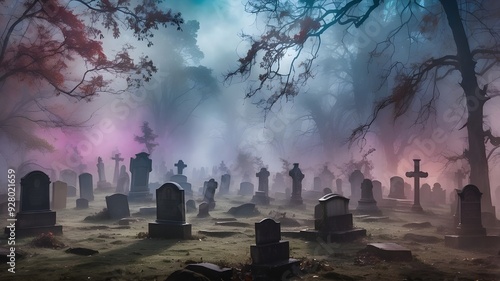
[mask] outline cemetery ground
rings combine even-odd
[[[300,260],[301,275],[285,280],[500,280],[500,249],[473,250],[465,251],[444,247],[444,234],[453,233],[449,207],[424,208],[427,214],[415,214],[408,211],[382,208],[384,218],[373,218],[354,215],[354,225],[367,229],[367,237],[350,243],[325,243],[321,240],[309,241],[299,238],[298,231],[305,228],[314,228],[313,215],[314,206],[318,202],[305,200],[306,209],[286,207],[286,200],[273,200],[269,206],[257,206],[260,215],[249,217],[239,217],[235,220],[216,225],[225,218],[235,218],[225,212],[231,207],[249,202],[250,197],[216,196],[216,206],[208,218],[196,218],[197,212],[186,213],[186,221],[192,224],[193,240],[174,240],[148,239],[144,235],[148,230],[148,223],[155,221],[156,215],[139,215],[137,210],[145,204],[130,203],[131,219],[129,225],[120,225],[114,220],[83,221],[85,217],[99,213],[105,206],[104,194],[96,193],[95,201],[91,202],[89,209],[76,211],[74,199],[69,199],[67,209],[57,211],[57,223],[63,226],[63,236],[55,237],[65,245],[56,249],[37,247],[32,244],[33,238],[16,239],[16,251],[23,256],[16,259],[16,274],[9,273],[6,263],[0,264],[0,280],[49,280],[53,281],[60,280],[164,280],[174,271],[183,268],[190,263],[208,262],[224,267],[234,267],[233,280],[251,280],[246,273],[251,263],[250,254],[250,245],[255,243],[254,223],[269,216],[281,222],[282,239],[290,241],[290,257]],[[363,252],[366,243],[394,242],[412,250],[413,261],[386,261]],[[97,250],[97,254],[85,256],[66,253],[66,249],[79,247]],[[6,239],[1,239],[0,247],[7,247]],[[406,225],[414,222],[429,222],[430,224]],[[285,220],[280,218],[285,213]]]

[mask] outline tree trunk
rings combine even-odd
[[[468,137],[468,150],[466,155],[471,169],[469,182],[478,187],[483,194],[481,204],[483,212],[491,213],[495,216],[495,211],[492,205],[490,189],[489,172],[485,146],[483,126],[483,108],[486,101],[485,92],[479,88],[476,76],[475,69],[476,62],[474,61],[471,53],[467,36],[459,12],[457,1],[444,0],[440,0],[446,14],[450,28],[451,28],[456,46],[459,64],[459,70],[463,79],[460,84],[464,91],[466,97],[467,103],[468,116],[466,125]]]

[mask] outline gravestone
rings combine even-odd
[[[97,189],[100,190],[105,191],[109,191],[113,188],[112,187],[111,183],[107,182],[105,174],[105,171],[104,164],[101,157],[98,157],[98,161],[97,165],[98,175]]]
[[[361,185],[361,198],[358,202],[358,207],[357,205],[356,211],[361,214],[367,214],[371,215],[378,214],[376,215],[382,214],[380,210],[377,206],[377,202],[374,198],[373,193],[373,186],[372,181],[368,179],[364,179]]]
[[[280,223],[268,218],[266,218],[255,224],[255,234],[256,244],[250,246],[250,253],[252,261],[252,274],[253,280],[279,280],[285,271],[298,272],[299,261],[295,259],[290,259],[289,242],[281,240],[281,236]]]
[[[163,185],[158,182],[148,183],[148,188],[153,195],[154,200],[155,199],[156,189],[157,189]]]
[[[218,186],[218,184],[212,177],[207,183],[206,189],[204,194],[204,198],[203,201],[208,203],[209,205],[209,209],[212,210],[215,208],[216,204],[215,200],[214,199],[216,190]]]
[[[209,204],[206,202],[202,202],[198,207],[198,212],[197,216],[198,218],[202,218],[209,217]]]
[[[315,212],[314,216],[315,220],[315,230],[304,230],[300,232],[306,239],[312,240],[316,240],[319,238],[328,243],[351,241],[366,236],[366,230],[361,228],[353,228],[353,217],[348,208],[349,204],[349,199],[340,195],[331,193],[333,194],[328,194],[319,199],[319,206],[315,206]]]
[[[60,178],[63,182],[67,183],[68,189],[67,197],[73,197],[77,196],[77,190],[76,188],[77,184],[77,180],[78,174],[74,171],[69,169],[65,169],[60,172]]]
[[[381,203],[383,198],[382,185],[380,181],[376,180],[374,180],[373,182],[372,180],[373,190],[373,196],[375,200],[377,203]]]
[[[286,186],[284,177],[282,173],[276,173],[275,177],[274,178],[272,188],[273,192],[285,192]]]
[[[124,218],[130,217],[130,213],[128,201],[128,197],[126,195],[122,194],[112,194],[114,195],[107,196],[105,197],[107,209],[109,214],[110,218],[114,220],[118,220]]]
[[[188,166],[182,161],[184,160],[180,160],[175,164],[173,165],[177,167],[177,175],[172,175],[169,179],[169,181],[175,182],[179,184],[183,189],[186,197],[192,198],[193,194],[192,189],[192,185],[187,180],[187,176],[183,175],[183,170]]]
[[[219,191],[219,194],[224,195],[222,194],[227,194],[229,193],[231,177],[229,174],[223,174],[221,177],[221,183]]]
[[[120,172],[117,180],[116,187],[116,193],[127,194],[129,193],[130,181],[130,177],[126,169],[125,165],[122,165],[120,169]]]
[[[349,180],[351,186],[351,190],[350,201],[351,205],[356,205],[356,204],[361,197],[361,184],[364,180],[364,176],[360,170],[356,170],[351,173]]]
[[[343,195],[343,191],[342,187],[343,183],[342,179],[338,178],[337,180],[336,178],[336,194]]]
[[[322,188],[322,179],[319,177],[314,177],[313,182],[313,190],[321,190]]]
[[[121,175],[121,171],[119,171],[119,163],[125,159],[120,157],[120,153],[116,153],[111,159],[115,161],[115,164],[113,178],[113,184],[118,184],[118,180]]]
[[[422,212],[423,210],[420,203],[420,178],[425,178],[429,177],[427,172],[420,171],[420,159],[413,159],[414,163],[414,171],[408,172],[407,171],[406,176],[410,178],[414,178],[414,203],[412,207],[412,211],[417,212]]]
[[[197,210],[196,203],[195,201],[191,199],[192,200],[187,200],[186,203],[186,212],[189,213],[195,212]]]
[[[481,203],[481,198],[482,194],[477,186],[469,184],[461,190],[457,190],[458,198],[458,224],[456,228],[456,235],[445,235],[445,246],[455,248],[465,249],[468,248],[474,249],[479,248],[492,248],[500,246],[500,236],[492,236],[486,234],[486,229],[482,226]]]
[[[432,191],[432,196],[434,204],[437,204],[442,205],[446,204],[446,192],[441,186],[441,184],[437,183],[436,182],[433,186]]]
[[[128,195],[130,202],[138,202],[151,201],[153,196],[150,192],[148,187],[149,181],[149,174],[152,170],[152,161],[149,157],[149,153],[142,152],[137,154],[136,153],[136,158],[130,158],[130,164],[129,169],[131,173],[131,186]]]
[[[92,201],[94,200],[93,187],[93,178],[91,174],[87,173],[82,173],[84,174],[79,175],[80,198],[83,198],[89,200],[87,201]]]
[[[390,191],[388,197],[388,198],[399,199],[406,199],[406,197],[404,191],[404,181],[401,177],[397,176],[395,176],[390,178]]]
[[[244,182],[240,183],[240,189],[238,193],[240,195],[245,196],[249,196],[254,194],[254,185],[250,182]]]
[[[334,175],[329,169],[327,165],[324,165],[323,170],[320,174],[319,176],[321,180],[321,185],[317,190],[321,191],[324,188],[333,188],[332,182],[335,177]]]
[[[52,209],[57,210],[66,208],[67,198],[67,183],[60,181],[56,181],[52,183]]]
[[[430,185],[426,183],[423,183],[420,189],[420,201],[421,201],[423,205],[429,206],[432,205],[432,193]]]
[[[411,184],[404,182],[404,187],[405,197],[409,200],[414,200],[414,190],[412,188]]]
[[[305,176],[301,171],[299,167],[299,163],[294,163],[293,165],[294,167],[289,171],[289,175],[292,179],[292,192],[290,202],[291,205],[301,205],[303,204],[302,195],[301,197],[302,189],[302,180],[303,180]]]
[[[156,191],[157,218],[155,222],[148,224],[149,237],[153,238],[176,239],[191,239],[191,224],[186,223],[185,216],[185,202],[184,191],[180,185],[174,182],[167,182],[159,188]]]
[[[76,199],[76,209],[85,209],[89,208],[89,202],[88,200],[83,198],[78,198],[80,199]]]
[[[16,238],[39,235],[39,234],[51,232],[55,235],[62,235],[62,225],[56,225],[56,212],[50,210],[50,180],[47,174],[40,171],[32,171],[23,177],[20,182],[21,188],[21,194],[20,209],[15,218],[16,219],[15,223],[12,223],[5,228],[5,234],[10,235],[11,229],[15,232]]]
[[[77,195],[77,191],[76,187],[72,186],[67,186],[67,197],[76,197]]]
[[[268,172],[266,168],[261,168],[260,172],[256,173],[256,177],[260,178],[259,179],[258,184],[258,191],[257,191],[252,199],[252,202],[257,204],[264,205],[269,205],[270,200],[268,195],[269,189],[269,177],[270,175],[269,170]]]

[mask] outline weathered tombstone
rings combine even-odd
[[[290,201],[291,206],[292,205],[301,205],[303,204],[302,195],[301,197],[302,189],[302,180],[303,180],[305,176],[304,175],[301,171],[299,167],[299,163],[293,163],[294,167],[289,171],[289,175],[292,179],[292,193]]]
[[[128,197],[126,195],[122,194],[112,194],[114,195],[107,196],[105,197],[107,209],[110,217],[111,219],[118,220],[123,218],[130,217],[130,213],[128,201]]]
[[[404,182],[404,189],[405,197],[409,200],[414,200],[414,190],[412,188],[411,184]]]
[[[107,182],[105,174],[105,171],[104,164],[101,157],[98,157],[98,161],[97,165],[98,175],[97,190],[109,191],[112,187],[111,183]]]
[[[173,165],[177,167],[177,175],[172,175],[169,180],[178,183],[184,190],[186,198],[187,197],[191,197],[193,196],[192,187],[191,183],[188,183],[187,178],[187,176],[183,175],[183,170],[188,166],[181,160],[180,160],[175,164]]]
[[[432,205],[432,193],[431,188],[429,184],[425,183],[424,185],[423,183],[420,189],[420,200],[422,203],[422,204],[427,206]]]
[[[254,185],[250,182],[244,182],[240,183],[240,189],[238,193],[240,195],[244,196],[248,196],[254,194]]]
[[[120,169],[120,172],[118,177],[116,189],[116,193],[128,194],[130,185],[130,177],[126,169],[125,165],[122,165]]]
[[[156,222],[149,223],[148,227],[149,233],[149,237],[154,238],[177,239],[191,239],[191,224],[186,223],[185,216],[185,204],[184,191],[181,186],[174,182],[167,182],[158,189],[156,191],[157,216]]]
[[[215,208],[216,204],[215,199],[214,201],[215,193],[215,192],[218,186],[218,183],[212,178],[207,182],[207,186],[204,195],[204,199],[203,201],[208,203],[209,205],[209,209],[212,210]]]
[[[209,217],[209,204],[206,202],[202,202],[198,207],[198,211],[199,209],[197,216],[198,218],[202,218]]]
[[[442,185],[438,183],[434,183],[432,190],[432,193],[433,203],[441,205],[446,204],[446,191],[440,186]]]
[[[360,170],[356,170],[351,173],[349,180],[351,187],[350,204],[355,205],[361,197],[361,184],[364,180],[364,176]]]
[[[186,212],[188,213],[195,212],[197,210],[196,203],[195,201],[191,199],[192,200],[187,200],[186,203]]]
[[[55,235],[62,235],[62,225],[56,225],[56,212],[50,210],[50,180],[47,174],[40,171],[32,171],[23,177],[20,182],[21,186],[21,204],[19,212],[16,215],[16,221],[5,228],[5,234],[10,235],[11,231],[15,233],[16,238],[38,235],[42,233],[52,232]]]
[[[373,196],[376,202],[377,201],[378,203],[382,202],[383,197],[382,190],[382,185],[380,181],[376,180],[374,180],[373,182],[372,180],[373,190]]]
[[[322,189],[327,187],[329,188],[333,188],[332,183],[332,182],[335,177],[333,173],[329,170],[327,165],[324,165],[323,171],[321,172],[319,176],[321,180],[321,184],[319,188],[315,190],[317,190],[321,191]]]
[[[68,184],[67,189],[67,197],[76,197],[77,195],[77,190],[75,186],[69,186]]]
[[[76,209],[87,209],[89,206],[89,201],[86,199],[82,198],[78,198],[77,200],[76,198]]]
[[[272,187],[273,192],[284,192],[286,188],[285,180],[282,173],[276,173],[276,175],[275,175]]]
[[[136,158],[130,158],[130,164],[129,169],[131,173],[131,186],[129,194],[128,192],[129,201],[152,201],[152,195],[149,190],[148,186],[149,182],[149,174],[152,170],[152,161],[147,153],[142,152],[137,154],[136,153]]]
[[[92,201],[94,200],[93,187],[93,178],[91,174],[87,173],[84,173],[79,175],[80,199],[81,198],[83,198],[89,200],[87,201]]]
[[[65,169],[60,172],[60,177],[61,181],[66,182],[68,186],[72,186],[76,187],[77,185],[77,173],[74,171],[69,169]]]
[[[406,199],[404,192],[404,181],[401,177],[397,176],[395,176],[390,178],[390,191],[388,197],[388,198],[399,199]]]
[[[366,230],[359,228],[353,228],[353,218],[348,208],[349,204],[349,199],[337,194],[328,194],[319,199],[319,205],[321,206],[315,208],[315,229],[300,231],[307,238],[315,240],[319,237],[328,243],[335,242],[351,241],[361,237],[366,236]]]
[[[343,195],[343,191],[342,187],[343,183],[342,179],[338,178],[337,180],[336,178],[336,193],[340,195]]]
[[[356,211],[361,214],[381,214],[380,210],[377,206],[377,202],[374,198],[373,193],[373,186],[372,181],[368,179],[364,179],[361,185],[361,198],[358,202],[358,207],[357,205]]]
[[[61,181],[56,181],[52,183],[52,209],[57,210],[66,208],[67,194],[67,189],[68,187],[66,183]]]
[[[281,240],[281,236],[280,223],[268,218],[266,218],[255,224],[255,232],[256,244],[250,246],[250,251],[252,262],[252,275],[254,280],[279,280],[285,271],[294,272],[298,270],[299,261],[295,259],[290,259],[289,242]]]
[[[445,246],[455,248],[469,248],[488,247],[488,248],[500,246],[500,236],[490,236],[486,235],[486,229],[482,226],[481,203],[481,198],[482,194],[477,187],[477,186],[469,184],[462,189],[464,190],[457,190],[458,198],[458,225],[456,228],[456,235],[445,235]]]
[[[259,177],[258,190],[252,199],[252,202],[263,205],[269,205],[270,200],[268,195],[269,187],[269,179],[268,179],[270,175],[269,170],[268,172],[266,168],[261,168],[260,172],[256,173],[256,177]]]
[[[120,153],[116,153],[111,159],[115,161],[115,164],[113,178],[113,184],[117,184],[118,182],[118,180],[121,174],[121,171],[119,171],[119,163],[125,159],[120,157]]]
[[[428,173],[426,172],[420,171],[420,159],[413,159],[414,163],[414,171],[408,172],[407,171],[406,176],[410,178],[414,178],[414,203],[412,207],[412,211],[417,212],[422,212],[423,210],[420,203],[420,178],[424,178],[428,177]]]
[[[229,193],[231,177],[229,174],[223,174],[221,177],[221,183],[219,191],[219,194],[227,194]]]
[[[313,182],[313,190],[321,190],[322,186],[322,179],[319,177],[314,177]]]

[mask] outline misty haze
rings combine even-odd
[[[500,280],[500,17],[500,2],[493,0],[391,0],[381,1],[285,0],[190,0],[168,1],[146,0],[19,0],[0,0],[0,219],[4,232],[0,238],[0,280],[375,280]]]

